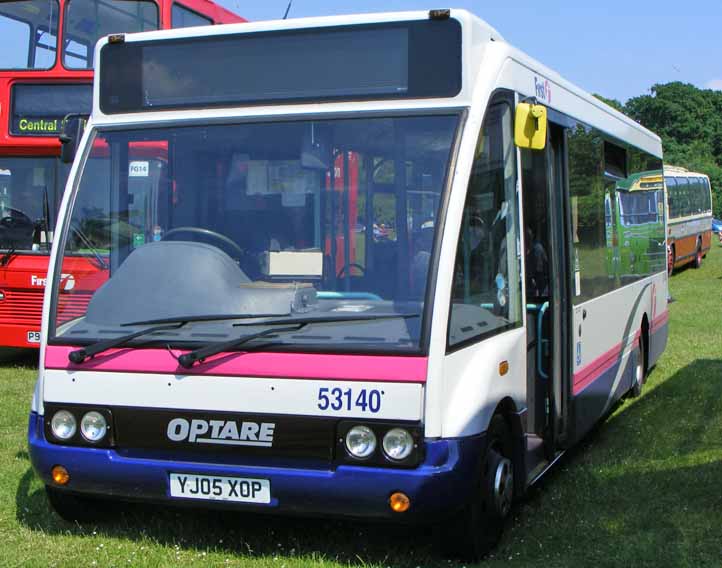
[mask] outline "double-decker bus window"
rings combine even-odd
[[[128,33],[156,30],[159,25],[159,14],[157,5],[152,0],[125,0],[121,2],[112,2],[108,0],[70,0],[65,11],[63,61],[64,66],[73,69],[91,69],[93,65],[93,52],[95,44],[99,38],[109,34],[122,31]]]
[[[0,178],[0,249],[9,249],[13,248],[17,251],[26,251],[39,250],[40,240],[39,231],[51,231],[54,225],[57,202],[67,178],[69,167],[61,163],[55,158],[12,158],[0,157],[0,173],[5,172]]]
[[[54,65],[57,48],[57,34],[59,6],[57,0],[12,0],[5,2],[0,2],[0,69],[49,69]]]
[[[171,24],[173,28],[177,28],[197,26],[212,25],[213,23],[212,19],[197,13],[175,2],[172,7]]]

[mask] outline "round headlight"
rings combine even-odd
[[[51,429],[55,437],[62,440],[67,440],[73,437],[76,432],[77,427],[76,420],[72,413],[65,410],[61,410],[55,413],[51,421]]]
[[[103,415],[95,411],[91,411],[84,415],[81,421],[81,433],[85,439],[91,442],[96,442],[102,439],[105,435],[107,428],[107,423]]]
[[[373,431],[369,427],[357,425],[351,428],[348,432],[345,439],[346,447],[350,454],[358,458],[365,458],[370,456],[376,449],[376,437]]]
[[[408,457],[412,452],[414,445],[414,441],[411,435],[407,430],[400,428],[394,428],[386,433],[382,443],[384,452],[390,459],[400,461]]]

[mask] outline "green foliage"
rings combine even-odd
[[[596,95],[601,100],[626,114],[662,137],[665,163],[685,167],[691,170],[705,173],[710,177],[713,193],[713,209],[716,217],[722,217],[722,91],[700,89],[692,85],[679,82],[653,85],[650,93],[632,98],[624,104]]]

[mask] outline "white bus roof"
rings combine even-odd
[[[321,109],[318,104],[279,104],[181,110],[149,111],[108,116],[101,113],[98,102],[98,79],[94,87],[93,120],[95,124],[120,124],[190,120],[216,120],[229,117],[265,116],[269,117],[319,113],[348,114],[363,111],[464,108],[482,99],[487,100],[494,88],[511,88],[526,97],[536,97],[535,82],[537,77],[550,85],[550,91],[556,95],[549,100],[539,99],[542,104],[658,156],[662,155],[660,137],[559,75],[554,71],[505,41],[501,34],[486,22],[466,10],[452,9],[449,16],[460,22],[462,29],[462,87],[458,95],[449,98],[374,100],[335,102],[324,102]],[[426,20],[431,19],[428,10],[288,19],[146,32],[124,35],[124,42],[143,42],[291,30]],[[108,42],[107,36],[96,44],[96,61],[102,66],[100,51]]]

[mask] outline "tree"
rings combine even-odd
[[[599,95],[597,97],[656,133],[662,138],[665,163],[684,167],[707,174],[710,178],[713,192],[713,209],[716,217],[722,217],[722,91],[700,89],[692,85],[678,82],[663,84],[655,84],[651,89],[651,93],[632,98],[623,105],[618,101],[607,99]]]

